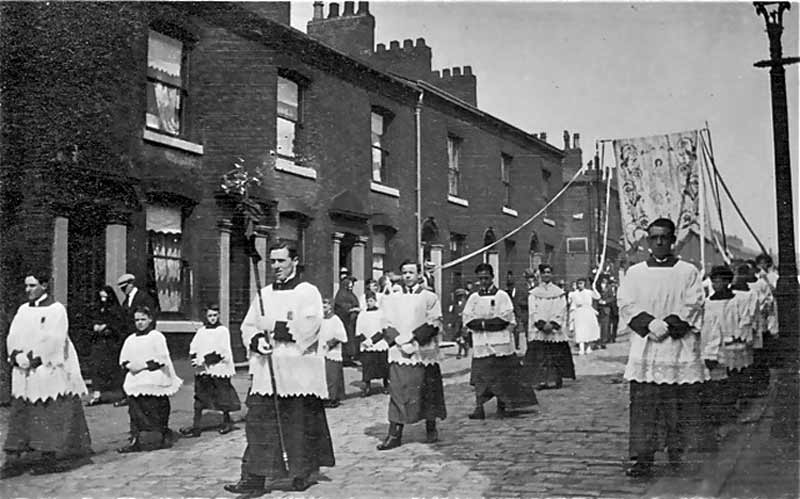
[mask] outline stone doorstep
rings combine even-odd
[[[656,481],[646,492],[646,497],[683,497],[687,496],[716,497],[733,471],[745,445],[750,441],[767,409],[772,403],[776,395],[776,384],[771,382],[767,396],[751,400],[753,404],[747,410],[748,415],[752,417],[752,421],[745,423],[734,423],[730,425],[740,427],[738,431],[731,429],[723,433],[727,436],[720,444],[718,449],[710,459],[704,459],[696,453],[689,454],[683,461],[703,463],[702,467],[697,473],[687,477],[665,476]],[[775,375],[773,370],[772,378],[774,381]]]

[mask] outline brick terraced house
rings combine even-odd
[[[3,225],[0,240],[0,326],[5,335],[9,319],[23,298],[21,279],[30,267],[52,269],[54,296],[68,306],[71,334],[81,355],[89,354],[83,336],[88,325],[86,313],[97,289],[127,271],[136,274],[139,287],[157,296],[161,310],[158,323],[178,356],[199,324],[204,304],[220,303],[223,322],[230,325],[238,358],[244,358],[237,329],[255,290],[255,279],[245,249],[251,234],[262,254],[274,239],[294,240],[299,244],[305,276],[330,297],[336,292],[339,268],[346,265],[358,279],[357,292],[361,292],[364,279],[394,268],[407,257],[445,263],[497,239],[534,214],[562,185],[562,170],[569,161],[581,165],[580,149],[564,151],[477,108],[476,77],[469,66],[433,71],[430,50],[423,39],[374,45],[374,22],[367,2],[330,4],[327,18],[318,3],[306,34],[289,27],[289,3],[52,3],[2,3],[2,66],[0,70],[0,219]],[[562,224],[555,210],[489,252],[434,277],[446,311],[454,289],[473,277],[472,270],[481,257],[495,266],[499,280],[511,272],[522,285],[522,271],[540,260],[551,260],[559,274],[564,271]],[[263,214],[256,225],[247,227],[233,197],[221,189],[222,177],[238,163],[262,182],[251,191]],[[417,217],[417,170],[419,175],[421,210]]]

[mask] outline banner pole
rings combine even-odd
[[[704,277],[705,275],[705,236],[706,230],[705,189],[704,172],[698,163],[697,167],[699,171],[698,179],[699,187],[699,199],[698,199],[700,215],[700,269]],[[698,141],[697,145],[700,145],[699,142],[703,141],[703,137],[700,131],[696,131]],[[705,156],[701,154],[696,156],[699,160]]]

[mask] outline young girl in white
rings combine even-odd
[[[168,424],[171,407],[169,397],[177,392],[183,382],[175,372],[164,335],[153,328],[152,313],[148,307],[139,307],[133,315],[137,331],[126,339],[120,354],[120,365],[128,371],[123,385],[128,401],[131,438],[129,444],[119,449],[120,453],[136,452],[171,447],[172,441]],[[160,441],[153,446],[143,441],[143,432],[155,432],[160,434]]]
[[[326,375],[328,390],[328,398],[323,405],[328,408],[338,407],[345,394],[345,388],[343,372],[342,344],[347,342],[347,335],[344,325],[339,317],[333,313],[333,307],[330,299],[326,297],[323,301],[323,310],[324,316],[320,330],[318,346],[318,354],[325,356]]]
[[[574,320],[575,340],[579,347],[579,354],[583,355],[592,351],[590,344],[600,339],[600,328],[597,316],[597,312],[593,306],[593,300],[597,300],[601,297],[595,290],[586,288],[586,280],[582,278],[577,281],[577,290],[569,294],[570,308],[570,312]]]
[[[215,304],[207,307],[205,324],[197,331],[190,344],[189,351],[192,364],[196,370],[195,379],[194,414],[192,427],[181,428],[181,434],[191,438],[200,436],[202,414],[203,410],[222,411],[223,420],[219,430],[219,434],[225,434],[235,429],[230,416],[230,412],[240,410],[241,406],[239,397],[230,380],[235,373],[229,329],[219,323],[219,308]]]

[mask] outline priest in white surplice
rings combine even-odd
[[[4,449],[7,454],[6,462],[0,471],[0,478],[6,478],[24,473],[30,464],[19,459],[23,452],[39,451],[42,460],[33,464],[32,474],[41,474],[69,470],[88,463],[91,452],[89,433],[80,397],[88,392],[82,377],[76,351],[68,335],[68,320],[66,308],[49,294],[49,276],[45,274],[28,274],[25,279],[25,288],[29,301],[20,306],[12,321],[7,339],[8,360],[12,367],[12,398]]]
[[[323,400],[328,398],[324,355],[319,354],[318,344],[323,315],[322,297],[316,286],[302,279],[297,268],[299,261],[296,248],[291,242],[279,242],[270,247],[269,258],[276,282],[260,290],[263,312],[258,297],[254,298],[241,326],[243,344],[249,349],[249,369],[252,379],[247,399],[246,434],[247,444],[242,461],[241,480],[237,483],[224,486],[226,491],[238,494],[262,494],[273,489],[303,491],[311,485],[310,476],[318,471],[320,466],[334,466],[334,455]],[[273,391],[269,361],[273,365],[277,395]],[[280,484],[288,477],[291,483]],[[283,424],[278,424],[278,411]]]
[[[648,242],[651,254],[647,260],[630,267],[622,281],[618,293],[621,320],[632,329],[630,352],[624,376],[630,383],[630,457],[634,462],[625,472],[630,476],[645,476],[651,474],[654,453],[664,447],[659,437],[658,424],[662,419],[666,424],[666,442],[670,464],[674,469],[679,467],[682,454],[688,444],[689,437],[694,437],[699,416],[699,394],[703,382],[710,378],[701,356],[699,333],[703,316],[704,293],[699,271],[691,264],[681,261],[671,253],[675,240],[675,224],[670,220],[662,218],[652,222],[648,228]]]

